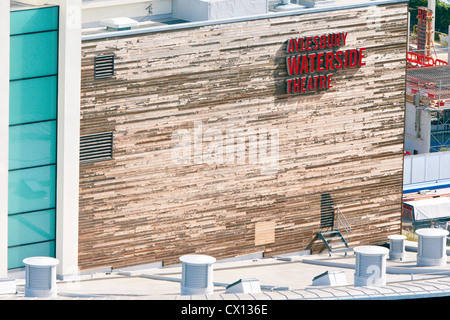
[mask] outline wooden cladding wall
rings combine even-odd
[[[325,249],[317,238],[317,232],[329,227],[330,208],[339,207],[351,224],[350,246],[386,242],[388,235],[400,232],[406,63],[407,3],[377,7],[376,11],[365,8],[239,22],[82,42],[82,94],[81,135],[114,132],[114,156],[112,160],[80,164],[80,207],[79,262],[81,268],[119,267],[163,261],[165,265],[177,263],[180,256],[191,253],[208,254],[218,259],[259,252],[269,255],[310,249],[315,252]],[[366,48],[365,67],[334,71],[332,89],[313,95],[286,95],[286,41],[290,38],[319,35],[338,32],[348,32],[346,48]],[[179,165],[173,161],[174,133],[182,130],[193,135],[199,123],[203,133],[212,128],[225,136],[227,129],[239,128],[248,133],[262,129],[278,129],[278,172],[270,174],[263,171],[260,164],[250,163],[221,164],[193,161]],[[94,57],[110,54],[115,56],[115,75],[111,78],[94,80]],[[204,136],[203,148],[207,148],[211,137]]]

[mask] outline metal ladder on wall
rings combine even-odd
[[[348,236],[351,231],[351,227],[347,220],[341,211],[339,206],[336,211],[337,212],[336,225],[337,223],[336,229],[331,231],[318,233],[318,237],[323,241],[325,245],[328,250],[330,257],[332,253],[340,252],[344,252],[347,257],[347,252],[352,250],[348,244]],[[346,232],[346,236],[344,237],[341,230]]]

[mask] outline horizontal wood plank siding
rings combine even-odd
[[[316,237],[321,221],[321,198],[327,194],[335,207],[339,206],[351,224],[350,246],[386,242],[388,234],[399,233],[401,208],[406,61],[407,3],[379,7],[380,17],[374,22],[369,9],[365,8],[255,20],[83,42],[82,59],[82,89],[81,136],[112,131],[114,135],[113,160],[80,164],[80,189],[79,262],[81,268],[129,266],[161,261],[166,265],[176,263],[181,255],[192,253],[209,254],[218,259],[259,252],[267,255],[308,249],[319,251],[325,249]],[[240,128],[244,130],[277,129],[279,134],[279,171],[275,174],[264,174],[260,164],[177,164],[172,161],[173,133],[183,129],[193,131],[196,122],[201,122],[203,131],[214,129],[224,133],[227,129]],[[332,88],[315,95],[286,95],[286,41],[290,38],[325,34],[333,32],[348,32],[346,48],[366,48],[366,65],[360,68],[334,71]],[[115,55],[114,77],[94,80],[94,57],[109,54]],[[274,242],[271,235],[255,236],[255,226],[274,225]]]

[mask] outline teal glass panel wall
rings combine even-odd
[[[56,120],[48,121],[32,123],[21,125],[15,125],[10,127],[9,132],[9,170],[53,164],[56,164],[56,139],[53,139],[57,136],[56,127]]]
[[[57,153],[58,47],[58,25],[59,7],[45,7],[11,12],[10,57],[10,94],[9,147],[8,218],[8,269],[23,267],[23,259],[32,256],[55,256],[56,222],[56,185]]]
[[[32,122],[44,121],[50,119],[56,119],[57,101],[57,76],[50,76],[48,77],[43,77],[26,79],[19,81],[10,81],[10,109],[15,111],[10,116],[10,125]]]
[[[9,186],[8,205],[8,214],[25,214],[29,212],[55,207],[56,168],[56,165],[46,165],[33,168],[27,168],[16,170],[10,170],[9,175],[8,188]]]
[[[23,262],[24,257],[41,256],[45,256],[50,257],[54,256],[55,248],[55,241],[49,241],[45,242],[40,242],[24,246],[19,246],[9,247],[8,252],[8,265],[9,269],[17,268],[23,266]]]
[[[27,214],[12,215],[9,219],[9,226],[8,241],[10,246],[19,246],[26,242],[31,242],[35,243],[52,240],[54,236],[56,227],[55,222],[55,210],[44,210],[42,211],[37,211]]]
[[[12,36],[10,41],[11,51],[10,62],[10,80],[30,78],[34,78],[42,76],[55,75],[57,72],[57,56],[58,32],[54,31],[49,32],[42,32],[22,35]]]
[[[10,30],[10,35],[14,35],[27,34],[51,30],[56,31],[58,30],[59,20],[58,16],[59,12],[59,7],[54,6],[52,7],[48,7],[29,10],[20,10],[11,12],[11,15],[15,15],[13,16],[14,21],[11,21]]]

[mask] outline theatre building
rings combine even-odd
[[[23,267],[23,259],[32,256],[57,257],[59,278],[87,270],[155,264],[164,266],[178,264],[180,256],[193,253],[210,255],[219,260],[250,255],[264,257],[296,252],[327,252],[326,232],[339,231],[348,246],[385,243],[388,235],[400,233],[401,224],[408,1],[399,0],[373,1],[285,1],[115,0],[24,0],[1,4],[2,71],[1,80],[0,143],[7,152],[0,155],[0,208],[0,277]]]

